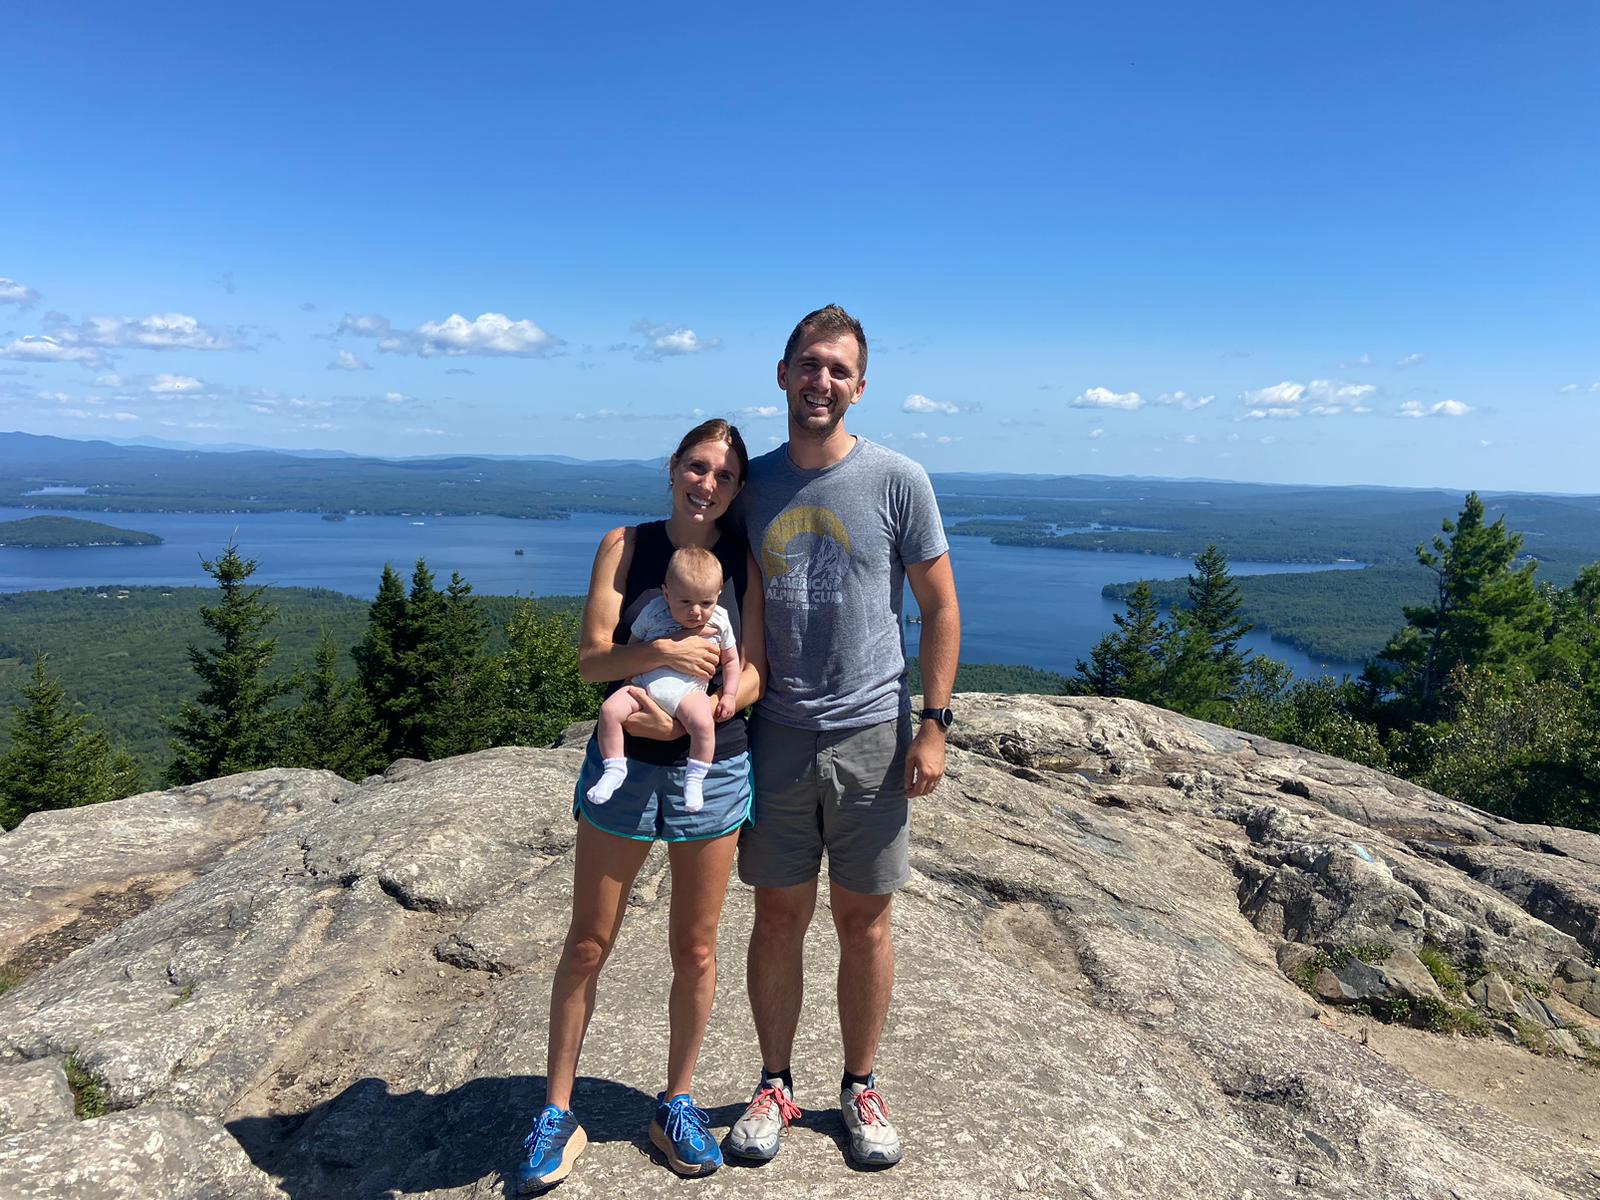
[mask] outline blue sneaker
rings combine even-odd
[[[722,1154],[708,1126],[708,1114],[694,1106],[691,1096],[686,1093],[675,1095],[668,1101],[663,1093],[658,1095],[658,1107],[649,1131],[652,1142],[663,1154],[674,1171],[683,1176],[698,1176],[710,1174],[723,1164]]]
[[[522,1143],[526,1155],[518,1169],[519,1195],[527,1195],[549,1188],[564,1179],[587,1144],[586,1134],[571,1111],[548,1104],[539,1114],[532,1130]]]

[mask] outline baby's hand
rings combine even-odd
[[[729,693],[725,692],[719,695],[714,710],[714,721],[719,722],[724,722],[728,720],[734,715],[735,710],[734,697]]]

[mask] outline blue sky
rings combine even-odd
[[[849,427],[908,452],[934,470],[1007,470],[1600,492],[1593,451],[1600,433],[1599,7],[1577,3],[1278,4],[992,5],[942,15],[925,5],[857,5],[829,12],[746,5],[273,5],[235,13],[196,7],[24,4],[8,8],[0,103],[12,118],[0,133],[0,427],[71,436],[151,437],[400,454],[483,452],[655,457],[700,414],[734,415],[757,448],[782,439],[774,366],[791,325],[806,310],[836,300],[861,316],[873,341],[867,392]]]

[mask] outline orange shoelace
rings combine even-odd
[[[855,1100],[862,1125],[869,1125],[879,1123],[888,1123],[888,1109],[886,1101],[876,1089],[868,1088],[855,1094]]]
[[[757,1110],[757,1115],[765,1116],[770,1115],[771,1108],[775,1106],[785,1129],[794,1120],[802,1116],[802,1110],[787,1096],[782,1088],[764,1086],[757,1091],[752,1103],[752,1110]]]

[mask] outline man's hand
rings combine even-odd
[[[713,714],[715,722],[720,723],[727,721],[735,714],[735,702],[733,694],[725,689],[717,698]]]
[[[683,674],[697,676],[707,680],[711,679],[721,661],[721,652],[716,643],[695,632],[681,630],[671,637],[658,639],[651,643],[662,659],[661,666]]]
[[[623,727],[630,734],[655,740],[671,740],[684,734],[683,728],[654,701],[642,687],[630,686],[628,690],[633,696],[639,709],[624,720]]]
[[[907,752],[905,763],[905,789],[908,797],[915,798],[931,793],[943,777],[946,757],[945,732],[935,721],[924,721]]]

